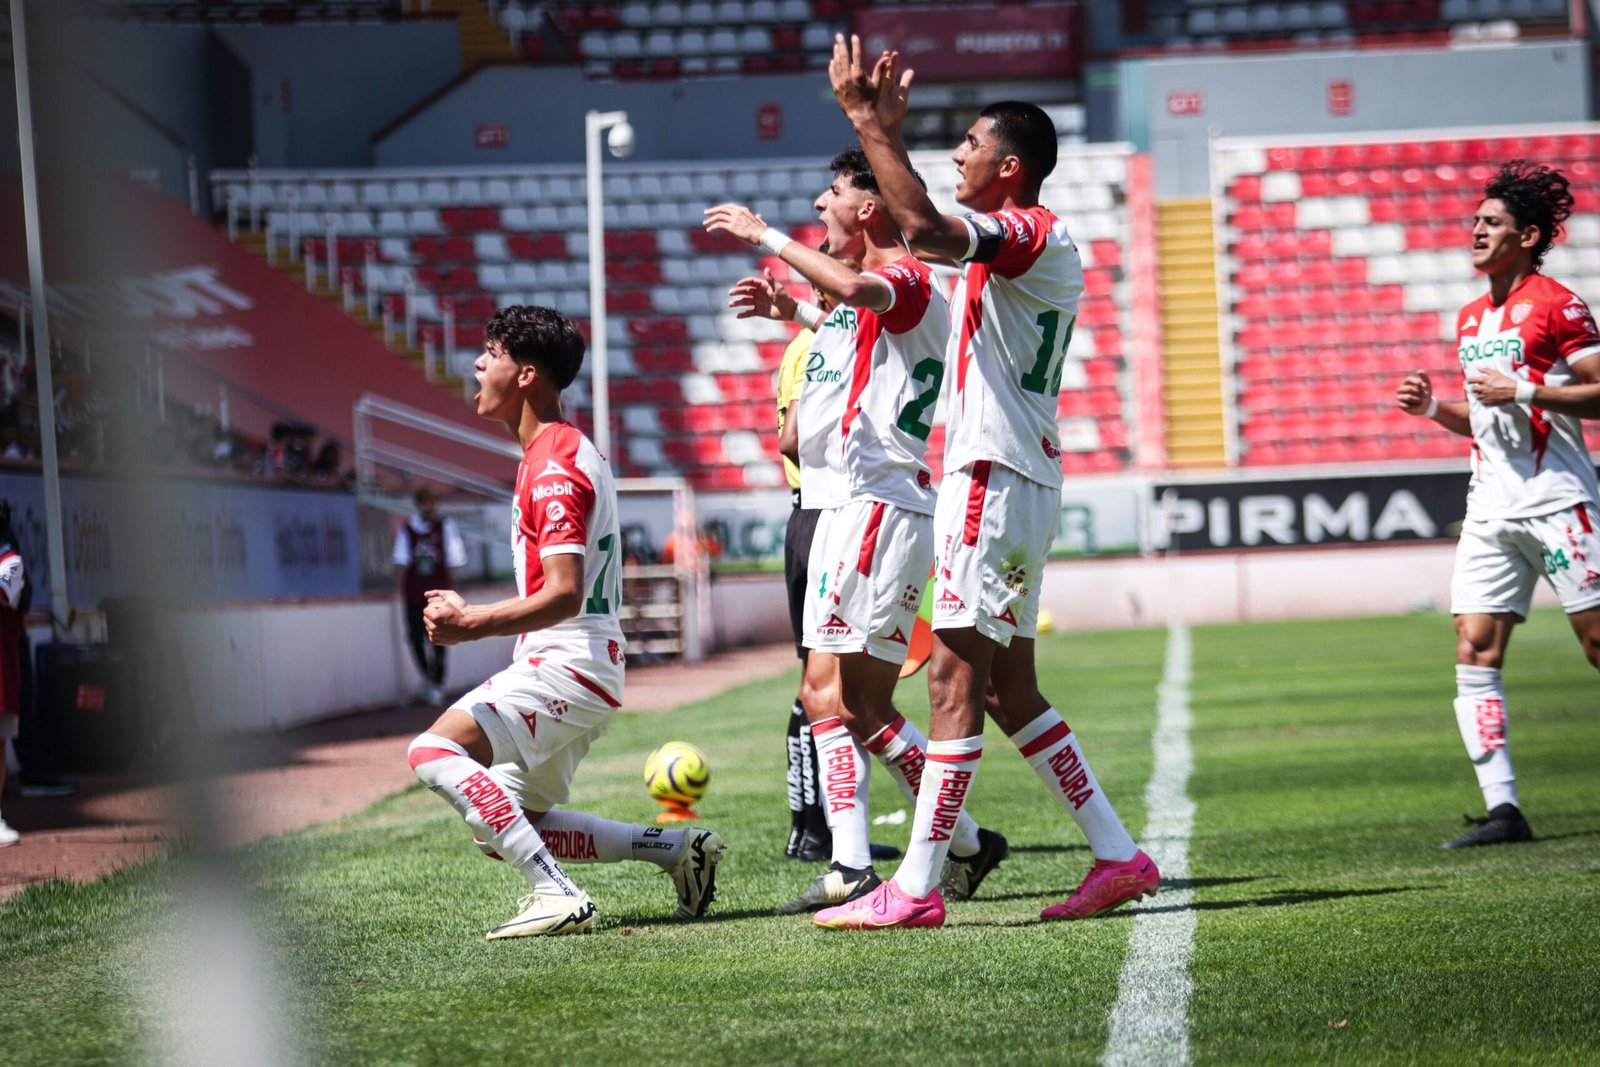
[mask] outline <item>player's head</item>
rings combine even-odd
[[[485,326],[486,346],[475,364],[475,376],[479,382],[478,413],[487,418],[503,419],[521,402],[524,391],[543,389],[557,395],[574,381],[582,365],[586,342],[573,324],[562,314],[545,306],[511,305],[496,312]]]
[[[1034,104],[1016,101],[1004,101],[985,106],[952,156],[960,173],[956,196],[959,203],[980,210],[996,210],[1009,197],[1028,206],[1038,201],[1039,188],[1057,165],[1057,131],[1048,114]]]
[[[424,486],[417,489],[413,497],[415,505],[419,513],[430,518],[437,506],[437,495],[431,487]]]
[[[1515,263],[1526,255],[1532,268],[1537,269],[1573,209],[1574,201],[1567,178],[1560,172],[1548,166],[1524,160],[1513,160],[1503,165],[1485,185],[1483,199],[1473,220],[1473,263],[1478,270],[1492,272]]]
[[[876,177],[864,152],[858,146],[841,150],[829,163],[834,177],[828,189],[819,196],[814,204],[827,230],[827,243],[835,257],[843,261],[859,261],[864,250],[863,235],[870,226],[892,227],[893,223],[883,205]],[[922,176],[913,171],[919,182]]]

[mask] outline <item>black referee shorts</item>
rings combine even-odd
[[[785,580],[791,624],[798,656],[803,662],[807,657],[803,641],[804,607],[808,586],[807,564],[820,511],[816,509],[804,509],[799,506],[799,491],[793,493],[794,505],[786,527],[784,552]]]

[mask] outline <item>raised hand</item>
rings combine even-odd
[[[868,82],[875,92],[874,110],[880,123],[888,130],[901,124],[909,108],[909,91],[915,72],[910,68],[899,70],[899,52],[889,52],[880,56],[868,78]]]
[[[745,277],[729,289],[729,307],[740,309],[737,318],[763,318],[778,321],[788,321],[794,316],[796,301],[783,286],[777,282],[770,270],[764,270],[761,277]]]
[[[763,219],[745,206],[735,203],[724,203],[705,210],[704,228],[709,232],[723,231],[754,246],[759,246],[760,238],[768,227]]]
[[[847,41],[843,34],[836,34],[833,51],[828,70],[831,86],[842,109],[853,122],[859,119],[870,119],[875,112],[877,91],[862,63],[860,38],[852,34]]]

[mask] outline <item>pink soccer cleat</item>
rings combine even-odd
[[[1065,901],[1045,908],[1041,913],[1042,920],[1070,920],[1088,918],[1140,898],[1154,896],[1159,882],[1159,869],[1142,849],[1130,860],[1123,862],[1096,860],[1077,890]]]
[[[853,929],[939,927],[945,923],[945,908],[940,891],[936,886],[927,897],[918,898],[905,895],[893,881],[883,882],[871,893],[837,906],[820,910],[813,919],[816,925],[832,929]]]

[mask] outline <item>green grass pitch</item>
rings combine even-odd
[[[771,911],[819,870],[784,859],[783,735],[794,672],[667,715],[621,715],[579,772],[574,807],[641,822],[655,814],[639,776],[644,754],[665,739],[689,740],[709,753],[714,780],[700,811],[731,843],[708,920],[673,923],[671,881],[643,863],[570,868],[599,904],[603,924],[596,936],[486,943],[482,933],[512,915],[521,880],[476,853],[457,817],[420,786],[341,822],[263,843],[229,857],[247,928],[264,955],[251,980],[280,991],[266,1018],[283,1058],[300,1063],[469,1064],[1095,1063],[1101,1054],[1134,919],[1127,911],[1079,923],[1038,924],[1037,910],[1069,893],[1090,862],[1081,838],[1014,751],[992,730],[969,810],[1012,841],[1012,857],[940,931],[828,932]],[[1535,843],[1454,853],[1437,849],[1481,803],[1453,721],[1452,628],[1443,615],[1194,629],[1192,797],[1198,805],[1190,861],[1197,916],[1189,1016],[1191,1058],[1198,1063],[1600,1063],[1600,684],[1559,614],[1542,611],[1515,635],[1507,672],[1512,746]],[[183,861],[160,861],[86,887],[40,885],[0,908],[0,1061],[10,1064],[161,1062],[166,1018],[183,1013],[150,992],[184,917]],[[1166,633],[1056,634],[1040,641],[1041,684],[1080,735],[1103,785],[1138,837]],[[925,674],[902,686],[902,710],[926,724]],[[907,807],[880,770],[871,787],[875,815]],[[874,839],[903,845],[909,824],[876,826]],[[214,1063],[238,1059],[219,1046]]]

